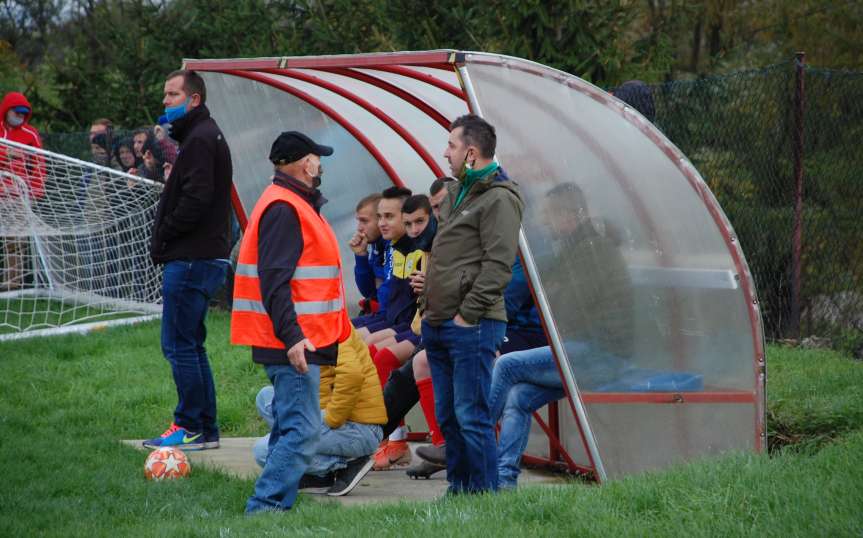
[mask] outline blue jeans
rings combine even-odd
[[[436,327],[422,321],[422,333],[433,380],[436,416],[447,446],[447,476],[450,493],[494,491],[498,486],[497,473],[496,443],[493,420],[489,408],[489,394],[492,366],[496,351],[503,339],[507,324],[498,320],[482,319],[476,326],[459,327],[451,319]]]
[[[272,406],[273,423],[268,445],[269,454],[262,472],[255,485],[254,493],[247,501],[246,514],[266,510],[289,510],[297,498],[299,482],[313,458],[319,438],[320,426],[319,395],[320,369],[318,365],[310,364],[308,373],[300,374],[292,365],[266,365],[266,373],[273,385],[274,394]]]
[[[163,353],[170,364],[179,400],[174,415],[174,423],[192,432],[203,432],[206,440],[218,440],[219,434],[216,418],[216,397],[213,377],[204,344],[206,337],[205,319],[210,298],[224,282],[227,270],[227,263],[217,260],[194,260],[190,261],[172,261],[165,264],[163,271],[163,310],[161,328],[161,344]]]
[[[565,394],[558,369],[549,346],[514,352],[503,355],[497,359],[493,370],[489,404],[494,421],[501,420],[497,466],[500,488],[515,488],[520,470],[520,460],[528,442],[532,413],[548,403],[562,398]]]
[[[315,455],[305,473],[320,476],[346,467],[349,460],[373,454],[383,438],[382,426],[374,424],[365,424],[348,421],[337,429],[332,429],[322,421],[319,440]],[[272,409],[273,387],[268,386],[261,389],[256,399],[256,406],[261,417],[272,427],[273,421]],[[259,466],[264,467],[268,456],[268,445],[270,436],[269,434],[257,440],[253,448],[254,457]]]

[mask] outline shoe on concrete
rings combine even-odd
[[[322,494],[327,493],[330,488],[335,484],[335,473],[329,473],[323,477],[315,475],[305,474],[301,477],[298,489],[305,493],[316,494]]]
[[[348,494],[362,479],[371,469],[374,464],[374,460],[368,456],[364,456],[349,461],[346,468],[336,471],[334,483],[327,492],[327,496],[343,496]]]
[[[417,455],[424,460],[441,466],[447,466],[446,455],[446,445],[437,446],[433,445],[424,445],[416,449]]]
[[[147,440],[142,443],[145,448],[155,449],[160,447],[163,440],[171,435],[181,427],[172,422],[171,424],[159,437]]]
[[[375,453],[373,459],[374,461],[373,466],[374,470],[379,471],[404,468],[408,467],[411,462],[412,456],[411,451],[406,440],[394,441],[389,440],[383,443]]]
[[[148,440],[142,444],[147,448],[157,448],[171,446],[177,447],[183,450],[201,450],[205,448],[204,437],[202,433],[191,432],[182,427],[173,424],[160,437]]]
[[[435,464],[422,459],[405,472],[411,479],[428,479],[437,472],[446,470],[446,466]]]

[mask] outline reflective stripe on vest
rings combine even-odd
[[[295,301],[294,304],[296,315],[321,314],[335,312],[339,312],[343,306],[343,301],[339,299],[328,301]],[[266,309],[261,301],[246,299],[234,299],[232,310],[242,312],[250,312],[267,315]]]
[[[332,279],[339,277],[339,266],[302,266],[295,269],[292,279],[297,280]],[[244,276],[255,278],[259,277],[256,264],[244,264],[238,263],[235,271],[235,275]]]

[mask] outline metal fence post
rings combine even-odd
[[[805,52],[796,52],[795,59],[795,66],[794,121],[795,127],[793,141],[793,150],[794,170],[796,186],[795,192],[793,230],[792,241],[792,264],[791,315],[789,331],[791,336],[798,339],[801,337],[800,317],[801,313],[802,247],[803,193],[803,151],[804,107],[804,78]]]

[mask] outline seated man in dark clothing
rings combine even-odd
[[[634,319],[632,286],[626,264],[616,243],[607,229],[600,232],[588,213],[584,193],[573,183],[564,183],[549,191],[544,212],[553,241],[554,254],[538,260],[539,270],[571,368],[577,376],[580,388],[590,390],[614,381],[626,370],[633,348]],[[493,419],[502,421],[498,447],[499,488],[515,488],[518,476],[520,459],[527,443],[532,413],[548,403],[564,397],[563,384],[550,347],[544,347],[505,354],[495,362],[489,403]]]

